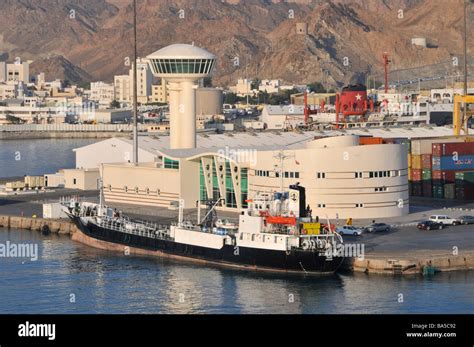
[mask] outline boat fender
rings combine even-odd
[[[310,242],[307,240],[305,240],[303,241],[301,246],[303,250],[308,250],[311,246]]]
[[[317,248],[322,249],[320,248],[324,248],[324,241],[322,240],[317,240],[316,243]]]
[[[44,224],[41,229],[42,234],[45,235],[45,236],[50,234],[51,233],[50,229],[48,225]]]

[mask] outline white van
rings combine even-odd
[[[452,218],[446,215],[434,215],[430,216],[429,220],[446,225],[457,225],[461,224],[461,221],[457,219]]]

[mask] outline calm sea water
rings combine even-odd
[[[41,175],[47,173],[54,173],[58,170],[64,168],[71,168],[75,167],[75,155],[72,149],[83,146],[99,141],[101,139],[37,139],[23,140],[0,140],[0,177],[8,177],[28,175]]]
[[[68,236],[51,235],[46,237],[37,232],[0,229],[0,243],[5,244],[7,240],[17,243],[33,243],[38,245],[39,257],[37,261],[15,258],[0,258],[0,313],[219,313],[288,313],[293,314],[306,313],[474,313],[474,271],[439,274],[432,277],[413,276],[403,277],[357,274],[339,275],[318,278],[260,274],[164,261],[157,258],[133,257],[94,249],[72,241]],[[403,302],[399,302],[400,294],[404,295]]]

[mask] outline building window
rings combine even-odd
[[[77,181],[75,177],[73,180],[73,184],[76,185],[77,183]]]
[[[318,208],[324,208],[327,206],[324,204],[318,204],[318,206],[317,204]]]
[[[318,172],[317,175],[318,180],[320,178],[325,178],[325,173],[323,172]]]
[[[179,161],[175,160],[172,160],[165,157],[164,160],[164,167],[166,168],[175,169],[179,169]]]
[[[355,205],[356,208],[360,208],[364,206],[363,205],[362,203],[359,203]]]

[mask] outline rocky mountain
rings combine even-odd
[[[141,57],[171,43],[194,43],[207,49],[219,57],[213,84],[225,85],[234,83],[238,77],[281,78],[288,82],[301,83],[319,81],[331,86],[357,81],[365,81],[367,74],[381,79],[382,67],[382,52],[389,52],[393,62],[391,68],[412,77],[416,74],[451,74],[459,69],[451,63],[456,56],[462,67],[462,0],[298,0],[292,1],[248,0],[138,0],[138,50]],[[47,72],[47,79],[66,78],[76,82],[91,80],[112,80],[114,74],[125,73],[128,68],[125,64],[126,59],[132,56],[132,9],[130,0],[1,0],[0,5],[0,54],[7,53],[11,60],[17,56],[35,61],[35,72],[40,68]],[[428,44],[427,48],[411,45],[412,37],[426,37]],[[297,25],[307,25],[307,34],[297,33]],[[470,37],[474,32],[474,26],[470,25]],[[235,57],[239,57],[239,65],[235,66]],[[474,22],[470,13],[469,22]],[[425,65],[423,69],[412,69]]]

